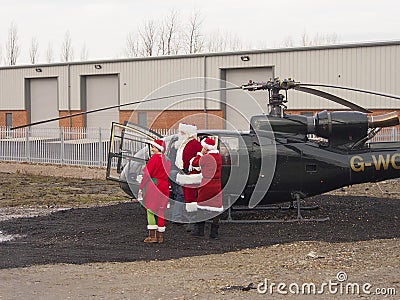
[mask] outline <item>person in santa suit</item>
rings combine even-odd
[[[155,140],[150,142],[151,150],[153,154],[145,166],[142,180],[139,188],[138,199],[142,199],[142,204],[145,208],[147,212],[147,216],[149,236],[143,241],[146,243],[164,243],[165,222],[164,217],[164,212],[167,207],[169,196],[169,183],[168,178],[170,170],[171,164],[169,160],[163,153],[165,149],[165,143],[161,140]]]
[[[201,141],[202,149],[191,161],[191,166],[194,168],[199,168],[201,171],[202,177],[200,185],[198,189],[197,206],[198,210],[203,210],[222,213],[223,209],[221,185],[221,175],[222,159],[220,154],[217,149],[215,140],[207,137]],[[210,238],[214,239],[218,237],[218,233],[220,214],[218,214],[213,220],[211,225]],[[205,221],[196,223],[196,230],[191,234],[195,236],[204,236],[204,231]]]
[[[197,139],[197,127],[194,125],[180,123],[178,130],[178,140],[175,144],[177,151],[175,165],[185,174],[178,174],[176,180],[178,184],[182,185],[182,188],[186,205],[186,211],[191,212],[197,210],[197,189],[201,179],[200,171],[190,167],[190,161],[201,151],[202,147],[200,143]]]

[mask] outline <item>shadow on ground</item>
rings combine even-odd
[[[0,244],[0,268],[9,268],[43,264],[65,263],[78,264],[93,262],[124,262],[142,260],[163,260],[198,255],[215,254],[281,243],[304,241],[351,242],[364,240],[400,238],[400,203],[399,199],[328,195],[322,195],[308,200],[306,205],[313,204],[320,205],[319,210],[304,212],[304,217],[330,217],[329,221],[319,223],[315,222],[267,223],[247,224],[225,223],[221,225],[219,240],[209,240],[207,235],[203,238],[192,238],[181,225],[167,223],[166,244],[145,244],[141,241],[146,235],[146,221],[144,211],[138,203],[124,203],[118,205],[61,211],[43,217],[13,219],[0,222],[0,231],[7,234],[17,234],[24,237]],[[269,212],[238,213],[235,218],[269,218],[296,217],[296,211],[288,212]]]

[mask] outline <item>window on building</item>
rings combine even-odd
[[[145,112],[138,112],[138,123],[140,126],[147,127],[147,113]]]
[[[6,113],[6,127],[12,127],[12,113]]]

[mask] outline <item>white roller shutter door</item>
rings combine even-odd
[[[58,85],[57,78],[40,78],[36,79],[29,79],[30,85],[29,89],[30,91],[30,119],[31,123],[53,118],[59,117],[58,102]],[[35,129],[40,128],[59,128],[59,121],[54,121],[43,124],[37,125],[36,124]]]
[[[233,90],[226,93],[226,109],[227,129],[249,130],[249,121],[251,116],[268,112],[267,104],[268,102],[268,91],[263,91],[247,92],[239,90]],[[234,84],[240,86],[247,83],[250,79],[256,82],[263,81],[267,81],[274,76],[272,67],[263,67],[261,68],[248,68],[226,69],[226,81]]]
[[[119,104],[119,84],[118,75],[94,75],[92,76],[86,76],[86,104],[87,110],[92,110],[115,105]],[[113,109],[93,113],[86,116],[86,127],[91,128],[105,128],[110,129],[112,121],[119,122],[119,111],[118,107]]]

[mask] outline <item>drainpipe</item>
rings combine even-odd
[[[205,129],[208,129],[208,120],[207,103],[207,94],[205,91],[207,90],[206,83],[207,68],[206,67],[206,55],[204,55],[203,58],[203,86],[204,90],[203,97],[203,110],[205,114]]]
[[[70,116],[71,112],[71,84],[70,69],[70,65],[68,62],[68,76],[67,81],[68,87],[67,91],[68,103],[68,113]],[[69,118],[69,127],[72,128],[72,118]]]

